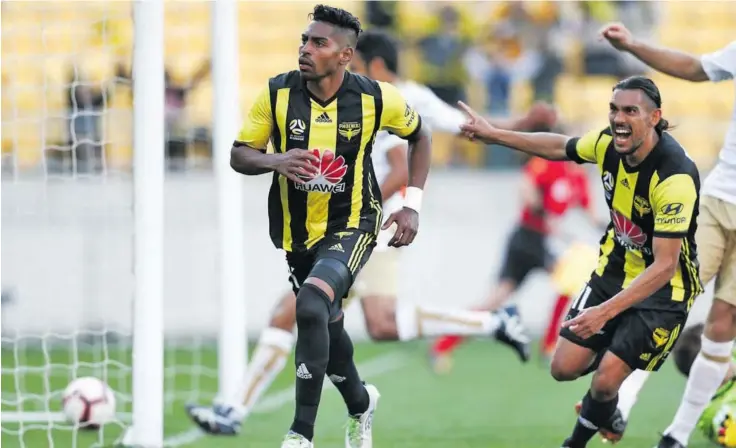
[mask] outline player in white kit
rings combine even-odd
[[[705,180],[701,193],[700,213],[696,238],[701,279],[704,285],[715,278],[714,298],[706,323],[700,352],[692,365],[683,398],[672,423],[663,433],[657,448],[684,448],[702,413],[723,381],[730,367],[736,334],[736,104],[717,164]],[[654,69],[668,75],[692,82],[736,80],[736,40],[717,51],[697,57],[674,50],[654,46],[638,41],[622,24],[611,24],[602,29],[602,36],[616,48],[630,53]],[[630,375],[620,388],[618,406],[626,420],[649,373],[638,370]]]
[[[513,308],[506,308],[496,312],[474,311],[458,308],[443,308],[397,302],[399,250],[388,245],[394,230],[390,228],[380,232],[370,260],[358,275],[350,293],[350,298],[360,297],[368,332],[373,340],[397,340],[406,341],[449,334],[492,337],[508,345],[525,361],[529,358],[529,340]],[[227,402],[213,406],[189,406],[188,414],[200,428],[211,434],[236,434],[256,403],[286,364],[294,343],[295,310],[296,299],[292,291],[284,295],[274,311],[268,328],[262,332],[247,369],[241,389],[236,397],[228,397]],[[421,116],[423,125],[439,131],[458,133],[460,125],[465,122],[465,116],[458,110],[442,101],[428,87],[397,77],[398,47],[389,36],[381,32],[369,31],[361,33],[351,65],[351,71],[379,81],[393,83]],[[384,218],[403,206],[403,189],[407,182],[408,174],[405,141],[382,130],[377,134],[371,157],[377,181],[381,187]],[[496,126],[511,129],[528,130],[537,126],[551,126],[556,117],[554,111],[548,106],[539,104],[534,106],[525,117],[515,120],[493,120]],[[330,378],[331,382],[339,382],[341,378]]]

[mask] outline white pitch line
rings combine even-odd
[[[364,363],[360,363],[356,366],[358,371],[363,379],[374,378],[397,369],[401,367],[407,359],[398,352],[392,352],[387,354],[376,357]],[[294,400],[295,392],[295,385],[284,390],[266,396],[254,410],[253,412],[259,414],[268,414],[276,411]],[[164,446],[172,448],[179,447],[193,443],[206,434],[198,428],[194,428],[164,439]],[[322,389],[335,389],[331,382],[326,378]]]

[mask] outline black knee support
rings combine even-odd
[[[328,296],[324,295],[330,311],[330,321],[337,319],[340,315],[342,298],[346,295],[352,283],[352,275],[347,267],[342,261],[331,258],[324,258],[317,261],[309,274],[309,277],[317,278],[325,282],[332,289],[334,296],[333,301],[330,301]]]
[[[300,293],[297,297],[296,304],[296,315],[298,323],[308,325],[313,322],[320,324],[324,322],[325,326],[329,320],[331,305],[328,295],[318,287],[312,284],[306,283],[300,287]]]
[[[352,275],[346,264],[339,260],[332,258],[322,258],[317,261],[308,276],[318,278],[328,284],[333,291],[335,300],[336,301],[344,297],[347,293],[352,283]]]

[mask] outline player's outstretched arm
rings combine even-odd
[[[416,105],[417,111],[421,113],[423,125],[427,125],[434,131],[439,131],[454,134],[460,134],[459,127],[465,120],[464,114],[438,97],[428,88],[424,87],[417,92]],[[502,129],[517,131],[531,131],[540,127],[553,127],[557,121],[557,112],[551,105],[541,102],[536,102],[525,115],[517,117],[483,117],[493,126]]]
[[[493,126],[484,118],[463,102],[458,102],[459,107],[468,115],[468,121],[459,127],[465,137],[471,140],[479,140],[487,144],[498,144],[550,160],[568,160],[566,146],[571,137],[565,135],[550,133],[533,133],[519,132],[501,129]]]
[[[700,58],[677,50],[651,45],[635,39],[630,32],[623,24],[614,23],[605,26],[601,32],[601,36],[607,40],[618,50],[628,52],[652,68],[668,75],[689,81],[698,82],[708,81],[709,78],[704,69]]]
[[[538,102],[533,105],[526,114],[520,117],[499,118],[495,117],[486,117],[485,119],[494,127],[507,130],[518,131],[531,131],[541,126],[551,128],[557,121],[557,113],[554,107],[548,104],[542,102]]]

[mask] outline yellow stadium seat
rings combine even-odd
[[[275,54],[291,54],[295,62],[298,55],[298,50],[300,43],[298,36],[291,40],[283,39],[284,32],[278,32],[271,30],[268,34],[264,34],[259,36],[258,40],[253,40],[243,39],[240,44],[240,48],[241,54],[246,54],[250,57],[254,58],[267,58]]]
[[[80,76],[83,80],[97,83],[111,80],[115,78],[115,56],[103,49],[98,49],[97,51],[93,50],[80,54],[74,64]]]
[[[30,119],[34,119],[44,115],[45,111],[44,104],[46,93],[42,87],[32,87],[28,88],[17,88],[13,94],[16,117],[17,120]]]
[[[24,168],[36,166],[41,161],[44,149],[44,145],[41,138],[43,129],[42,123],[42,119],[24,120],[15,122],[11,128],[11,137],[15,144],[15,152],[17,159],[18,166]]]
[[[130,167],[133,153],[133,148],[132,137],[133,139],[132,114],[126,110],[111,110],[106,116],[106,134],[105,132],[106,139],[109,143],[106,147],[106,155],[109,169],[121,169]]]
[[[212,111],[213,105],[212,88],[212,84],[208,79],[199,85],[188,97],[188,102],[186,106],[187,120],[190,126],[201,126],[210,127],[212,122]]]
[[[195,73],[200,67],[209,55],[203,54],[186,53],[175,57],[168,57],[166,63],[166,67],[175,83],[189,83]]]
[[[694,161],[701,169],[708,168],[715,161],[715,157],[720,149],[720,145],[715,141],[711,139],[711,135],[696,129],[691,129],[685,126],[672,130],[672,134],[685,149]]]
[[[165,2],[165,19],[168,26],[169,23],[176,24],[193,24],[198,26],[202,24],[210,25],[210,21],[212,6],[211,2],[201,2],[178,1],[174,2]]]
[[[25,20],[30,21],[35,21],[39,19],[39,13],[42,8],[32,2],[4,2],[2,11],[3,27],[7,23],[11,23]]]
[[[592,115],[607,113],[613,85],[615,84],[615,79],[608,77],[583,77],[561,76],[556,85],[555,98],[564,121],[583,122],[589,121]]]
[[[208,57],[211,51],[210,36],[210,29],[204,29],[193,32],[184,27],[168,29],[165,38],[165,53],[168,58],[175,57],[181,57],[187,55],[197,55],[201,57]]]
[[[510,101],[510,105],[512,113],[519,114],[525,113],[531,105],[533,101],[533,93],[531,83],[524,81],[526,82],[517,82],[513,84]]]
[[[46,29],[43,50],[44,54],[52,54],[73,55],[77,53],[82,46],[81,43],[85,41],[89,34],[79,29],[75,29],[73,23],[63,23],[50,26]]]
[[[657,32],[660,41],[663,45],[675,47],[689,52],[698,53],[713,51],[733,39],[733,30],[736,26],[736,2],[730,1],[714,1],[680,2],[662,2],[663,12],[663,18]]]
[[[65,116],[66,112],[60,113],[50,114],[45,117],[43,138],[46,143],[46,148],[50,148],[59,145],[65,146],[69,135],[69,122],[68,117]]]
[[[2,50],[3,56],[14,54],[25,54],[38,56],[43,54],[43,49],[44,43],[41,28],[37,22],[31,22],[23,21],[13,22],[5,20],[5,16],[3,16],[2,25]]]
[[[661,92],[663,101],[663,109],[665,114],[687,117],[706,118],[717,120],[728,120],[731,114],[732,101],[734,88],[732,83],[693,83],[676,79],[662,75],[653,76]]]
[[[240,90],[240,101],[242,116],[245,116],[254,103],[256,99],[258,94],[262,89],[266,88],[266,83],[248,82],[242,82]]]
[[[239,17],[246,23],[264,23],[264,18],[277,18],[280,22],[285,23],[300,24],[302,27],[307,25],[307,15],[314,9],[314,4],[307,2],[295,2],[291,1],[283,2],[244,2],[240,3]],[[333,2],[331,5],[335,6]]]
[[[131,110],[133,105],[132,102],[132,91],[130,87],[126,85],[119,84],[115,86],[112,92],[109,105],[110,108],[120,110]]]
[[[702,34],[702,39],[698,39],[695,47],[694,52],[698,54],[704,54],[716,51],[720,49],[733,40],[732,29],[736,29],[736,22],[728,32],[717,32],[715,31]]]
[[[581,94],[579,91],[579,87],[575,85],[575,78],[565,76],[561,76],[556,83],[555,88],[555,93],[556,105],[560,112],[561,116],[564,121],[579,122],[585,118],[587,114],[585,110],[581,108],[580,101]]]

